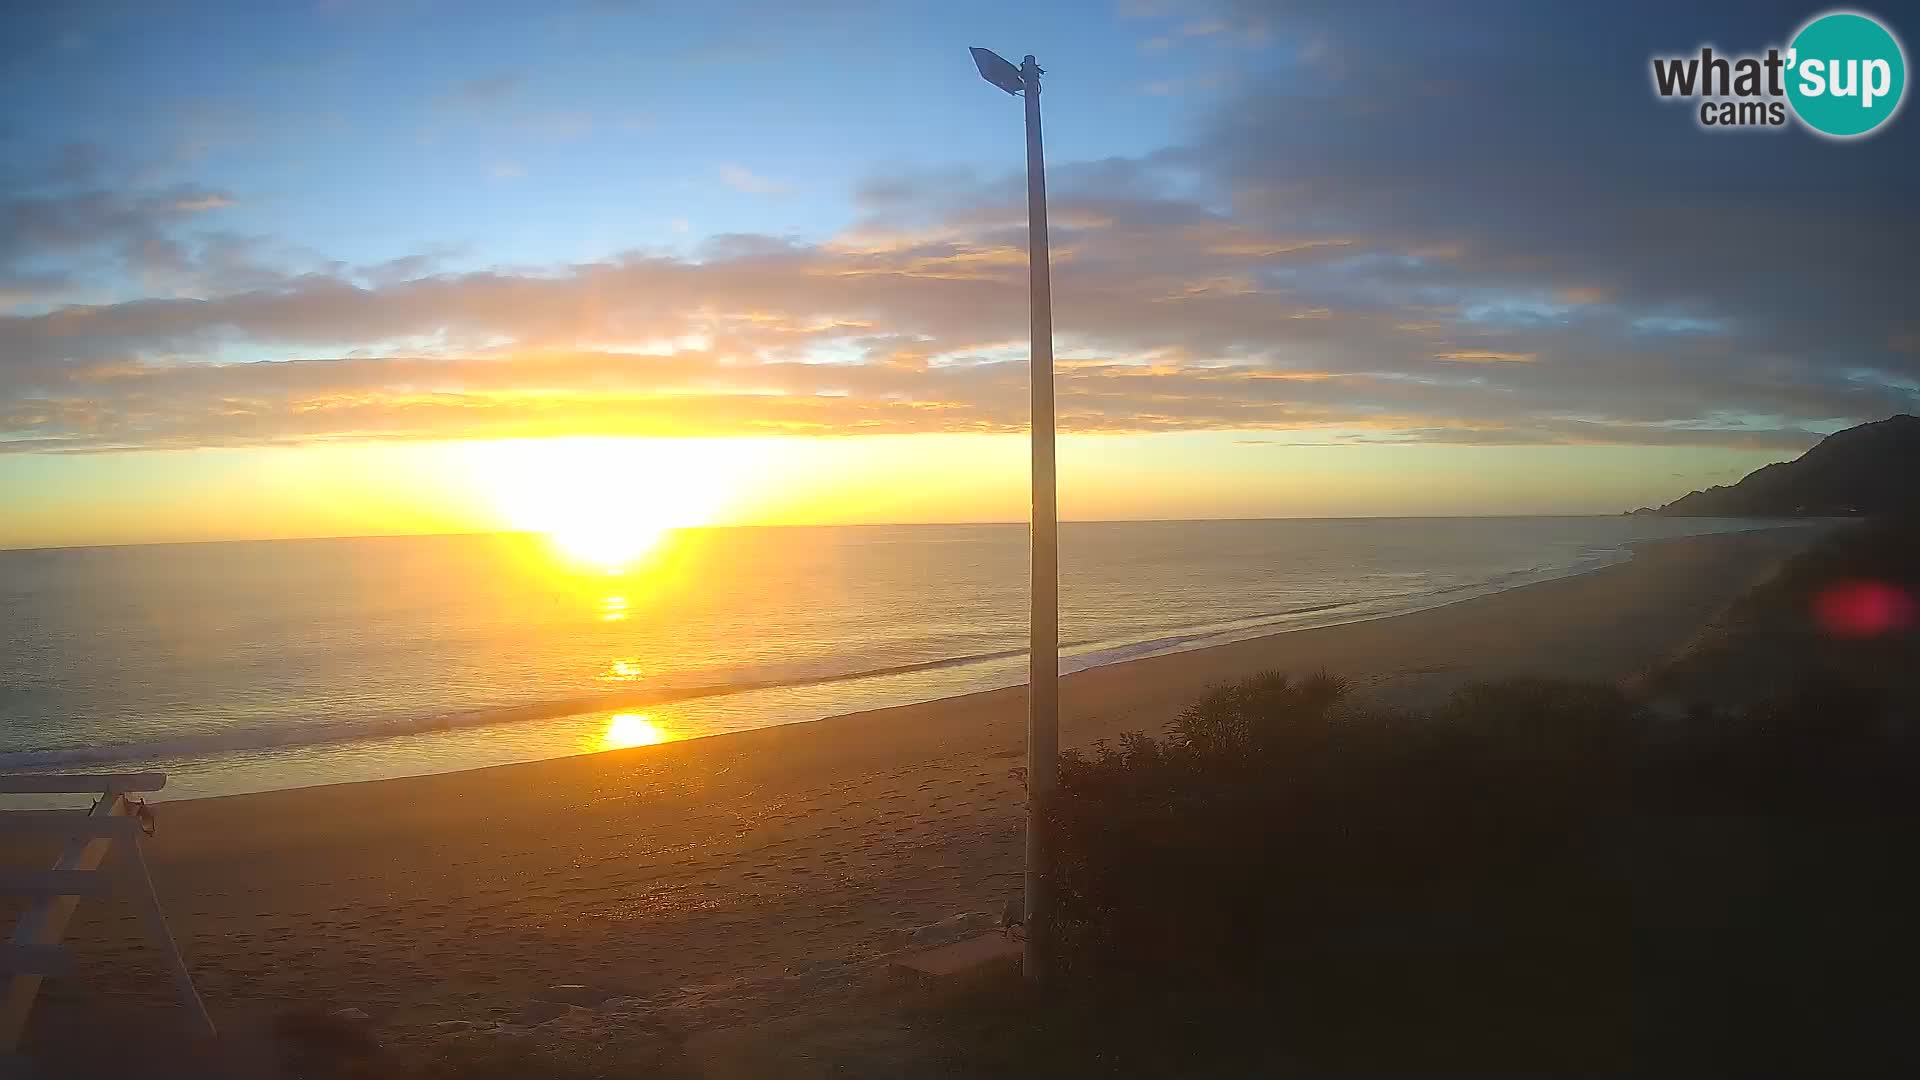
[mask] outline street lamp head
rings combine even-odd
[[[1021,70],[1010,62],[988,49],[974,47],[970,50],[982,78],[1010,94],[1019,94],[1025,86]]]

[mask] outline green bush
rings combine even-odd
[[[1278,1061],[1370,1070],[1625,1072],[1660,1062],[1907,1061],[1905,1045],[1857,1037],[1859,1019],[1920,1005],[1905,975],[1920,956],[1892,947],[1920,893],[1920,874],[1902,854],[1920,834],[1920,747],[1853,685],[1814,681],[1760,706],[1659,718],[1611,687],[1525,679],[1469,686],[1425,713],[1356,706],[1341,678],[1266,675],[1207,693],[1157,737],[1137,734],[1062,759],[1053,817],[1059,975],[1038,1019],[999,1024],[1015,1061],[1138,1075],[1246,1071]],[[1701,1001],[1713,1004],[1692,1023],[1673,1019]]]
[[[1064,754],[1053,820],[1057,849],[1058,937],[1064,968],[1087,978],[1135,978],[1243,986],[1267,982],[1329,924],[1365,922],[1438,893],[1453,903],[1561,864],[1567,847],[1585,834],[1596,807],[1618,802],[1641,719],[1625,697],[1600,687],[1528,681],[1467,688],[1432,716],[1352,707],[1346,681],[1323,674],[1300,681],[1269,674],[1213,690],[1177,717],[1164,739],[1134,734],[1086,755]]]

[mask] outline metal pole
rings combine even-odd
[[[1021,68],[1025,105],[1029,224],[1031,401],[1031,585],[1027,808],[1023,968],[1026,979],[1038,982],[1046,977],[1053,912],[1047,819],[1057,779],[1058,724],[1057,529],[1051,297],[1046,198],[1040,112],[1040,69],[1033,55],[1027,55]]]

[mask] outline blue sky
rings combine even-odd
[[[1257,63],[1256,49],[1235,47],[1219,19],[1126,18],[1104,8],[1008,3],[816,4],[802,15],[775,4],[80,5],[23,31],[53,44],[11,64],[8,88],[38,106],[8,118],[12,160],[54,160],[75,142],[104,150],[113,170],[144,185],[209,184],[246,196],[221,212],[221,227],[363,266],[438,252],[446,269],[596,260],[641,246],[684,251],[715,232],[825,239],[855,216],[854,187],[870,173],[970,165],[995,173],[1019,164],[1018,104],[974,80],[965,46],[983,40],[1004,50],[1039,49],[1064,81],[1048,98],[1053,154],[1062,161],[1145,155],[1170,144],[1198,104],[1175,86],[1225,75],[1218,62]]]
[[[132,489],[237,506],[337,449],[364,474],[376,453],[500,438],[836,439],[1011,438],[1026,424],[1020,105],[974,76],[967,46],[1041,57],[1053,203],[1061,427],[1074,435],[1163,449],[1232,513],[1590,510],[1664,499],[1803,449],[1824,431],[1914,408],[1920,396],[1915,130],[1909,114],[1870,139],[1835,144],[1798,129],[1709,133],[1649,89],[1648,57],[1698,48],[1764,49],[1822,8],[1784,3],[1469,4],[1121,0],[1116,3],[562,3],[530,5],[338,1],[294,4],[78,3],[0,14],[0,486],[18,512],[0,543],[143,536]],[[1360,505],[1316,502],[1252,481],[1276,447],[1298,447],[1323,480],[1364,465],[1425,478]],[[1530,480],[1504,504],[1468,478],[1327,448],[1481,449]],[[101,491],[85,528],[64,528],[79,482]],[[1154,516],[1156,496],[1086,510]],[[1206,513],[1169,482],[1166,512]]]

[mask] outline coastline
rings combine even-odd
[[[498,704],[429,697],[416,715],[382,716],[322,711],[300,724],[241,723],[156,737],[151,742],[111,742],[0,753],[0,769],[51,771],[151,770],[168,772],[171,786],[157,798],[164,802],[293,788],[457,772],[599,752],[635,744],[618,736],[618,722],[643,722],[651,741],[699,738],[1016,687],[1026,680],[1025,648],[999,648],[992,651],[880,662],[816,665],[814,670],[768,667],[707,675],[687,682],[629,686]],[[1062,642],[1062,677],[1143,658],[1199,651],[1253,639],[1404,616],[1562,578],[1590,574],[1632,559],[1636,547],[1672,539],[1621,540],[1612,545],[1571,551],[1487,576],[1403,593],[1361,589],[1293,608],[1194,610],[1187,621],[1149,623],[1136,631]],[[1784,523],[1742,522],[1736,531],[1778,528]]]
[[[582,982],[626,993],[800,967],[878,950],[890,935],[964,911],[993,911],[1018,890],[1024,686],[625,750],[401,779],[307,787],[164,804],[149,859],[175,933],[216,1018],[239,1024],[295,1005],[357,1008],[404,1023],[508,1012],[548,985]],[[1417,705],[1474,679],[1530,675],[1622,681],[1661,661],[1724,607],[1817,533],[1786,527],[1657,541],[1616,565],[1396,616],[1276,634],[1087,669],[1062,679],[1062,745],[1077,748],[1133,730],[1155,731],[1206,687],[1264,669],[1347,673],[1374,699]],[[53,985],[35,1022],[39,1039],[80,1040],[106,1016],[138,1012],[160,973],[131,913],[117,901],[84,908],[73,932],[78,975]]]

